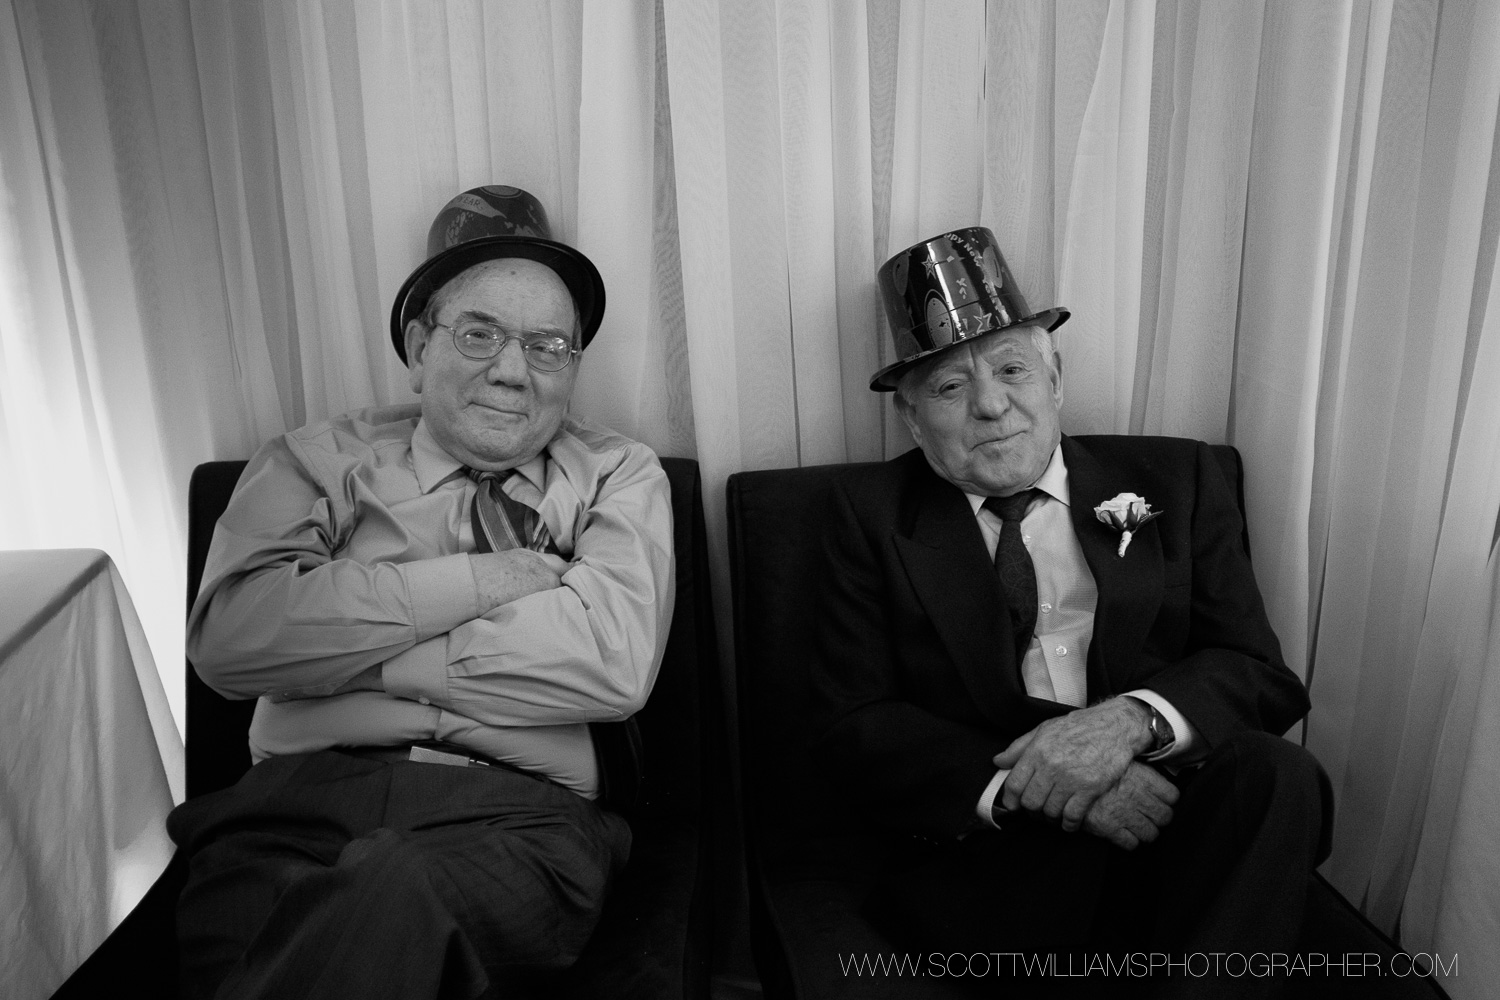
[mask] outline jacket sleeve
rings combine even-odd
[[[1162,695],[1190,721],[1204,741],[1202,754],[1236,732],[1248,729],[1282,734],[1307,713],[1310,704],[1304,684],[1284,663],[1278,639],[1270,625],[1242,537],[1243,525],[1238,506],[1208,445],[1198,442],[1195,455],[1195,501],[1191,527],[1191,606],[1186,641],[1179,656],[1154,672],[1144,686]]]

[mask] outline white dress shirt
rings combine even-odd
[[[1032,485],[1042,493],[1032,501],[1021,523],[1022,539],[1033,561],[1037,580],[1038,608],[1036,631],[1020,667],[1028,695],[1080,708],[1087,704],[1086,666],[1097,603],[1097,588],[1071,523],[1068,474],[1059,443],[1043,475]],[[1171,726],[1176,740],[1168,751],[1149,759],[1159,763],[1180,759],[1192,750],[1197,740],[1196,731],[1172,704],[1154,691],[1138,689],[1125,693],[1156,708]],[[992,561],[1003,524],[995,513],[983,507],[986,496],[967,494]],[[983,822],[993,825],[992,806],[1010,770],[1002,768],[990,781],[975,808]]]

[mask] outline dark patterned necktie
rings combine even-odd
[[[505,551],[514,548],[528,548],[538,552],[557,554],[557,549],[545,524],[536,510],[506,493],[501,485],[517,471],[491,472],[469,469],[467,474],[477,485],[470,512],[476,550],[481,553]]]
[[[1041,491],[1029,489],[1007,497],[989,497],[983,504],[1001,519],[1002,527],[995,552],[994,566],[1007,602],[1016,648],[1016,663],[1019,668],[1029,647],[1037,621],[1038,598],[1035,568],[1022,536],[1021,522],[1031,501]]]

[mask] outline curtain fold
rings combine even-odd
[[[1332,422],[1327,534],[1308,744],[1326,765],[1340,795],[1339,853],[1330,861],[1330,876],[1355,898],[1366,898],[1373,919],[1392,927],[1399,911],[1415,830],[1404,830],[1421,801],[1432,763],[1434,676],[1425,675],[1419,649],[1425,628],[1450,612],[1430,602],[1439,534],[1477,253],[1478,214],[1465,198],[1483,198],[1491,163],[1457,160],[1466,86],[1482,84],[1451,50],[1468,32],[1462,10],[1453,8],[1440,20],[1430,8],[1397,4],[1392,12],[1379,105],[1365,105],[1377,118],[1364,124],[1376,135],[1367,161],[1369,197],[1358,286],[1349,288],[1350,325]],[[1485,150],[1493,134],[1495,106],[1490,102]],[[1419,780],[1408,769],[1418,760]]]
[[[196,438],[201,422],[186,415],[208,407],[200,387],[179,377],[190,362],[173,354],[176,344],[207,322],[190,290],[152,280],[170,274],[175,281],[192,262],[189,247],[164,240],[142,218],[167,210],[166,161],[147,79],[140,75],[139,32],[129,17],[112,23],[116,11],[92,12],[80,6],[11,4],[0,7],[0,44],[4,44],[4,128],[0,130],[0,364],[6,489],[0,490],[0,548],[92,547],[108,551],[120,566],[171,691],[171,649],[180,650],[185,549],[183,503],[172,496],[173,473],[180,467],[168,443]],[[93,42],[100,29],[117,31],[113,61],[103,62]],[[119,76],[134,84],[113,90],[104,83]]]
[[[1148,138],[1156,6],[1152,3],[1110,6],[1101,30],[1097,66],[1079,124],[1070,176],[1057,285],[1060,300],[1076,313],[1059,334],[1059,344],[1066,347],[1065,412],[1071,425],[1118,433],[1128,432],[1139,335]]]
[[[1308,678],[1315,706],[1304,739],[1333,777],[1341,804],[1329,877],[1411,948],[1481,954],[1500,880],[1480,833],[1495,821],[1497,646],[1495,610],[1499,319],[1495,275],[1500,217],[1500,11],[1477,0],[1347,0],[1331,3],[1050,0],[647,0],[614,4],[284,0],[261,4],[0,0],[0,461],[20,488],[0,492],[0,546],[95,544],[114,554],[137,602],[180,719],[183,500],[188,472],[203,459],[243,457],[272,434],[352,408],[413,398],[386,331],[393,294],[422,255],[431,216],[454,192],[483,183],[515,183],[543,199],[557,233],[596,260],[610,293],[603,330],[582,361],[575,410],[702,466],[718,597],[728,602],[723,481],[738,470],[888,458],[911,446],[888,395],[868,392],[868,376],[892,358],[872,275],[888,254],[951,226],[990,225],[1031,305],[1073,310],[1062,331],[1066,431],[1175,434],[1236,443],[1244,457],[1255,569],[1290,662]],[[1468,965],[1451,994],[1476,995]]]
[[[1461,953],[1465,958],[1464,978],[1493,983],[1500,974],[1500,956],[1484,944],[1500,937],[1500,909],[1497,905],[1500,865],[1494,853],[1494,831],[1500,828],[1500,801],[1494,778],[1500,769],[1500,550],[1496,545],[1496,511],[1500,509],[1500,421],[1471,393],[1465,405],[1434,569],[1416,670],[1422,682],[1407,715],[1404,745],[1389,797],[1392,813],[1405,821],[1387,824],[1376,861],[1372,899],[1377,906],[1399,906],[1402,938],[1442,954]],[[1500,385],[1500,299],[1492,250],[1483,329],[1472,368],[1475,385]],[[1490,200],[1500,194],[1492,184]]]
[[[583,19],[581,41],[580,123],[578,245],[598,266],[607,286],[606,335],[596,338],[580,365],[577,396],[590,401],[589,416],[632,436],[643,437],[648,426],[660,434],[662,414],[641,412],[663,391],[665,379],[661,345],[651,333],[662,325],[653,315],[655,256],[653,249],[659,163],[654,142],[657,116],[656,16],[652,6],[596,5]]]
[[[1328,351],[1323,333],[1338,264],[1342,166],[1345,162],[1343,122],[1352,34],[1350,7],[1333,5],[1277,5],[1267,10],[1263,28],[1262,62],[1277,54],[1298,54],[1260,77],[1249,154],[1241,273],[1235,322],[1235,356],[1226,436],[1239,446],[1247,461],[1246,494],[1250,535],[1254,541],[1257,577],[1290,664],[1308,663],[1309,584],[1310,566],[1308,525],[1311,514],[1320,374]]]

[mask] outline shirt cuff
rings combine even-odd
[[[993,806],[999,794],[1001,788],[1010,771],[1009,769],[998,770],[985,789],[976,807],[976,813],[985,825],[992,828],[999,829],[993,818]]]
[[[448,704],[447,677],[447,635],[443,634],[420,642],[399,654],[385,661],[383,665],[383,682],[386,693],[425,705],[436,703],[441,706]]]
[[[1197,741],[1196,730],[1180,712],[1166,699],[1156,692],[1146,689],[1137,689],[1125,693],[1125,696],[1135,698],[1152,706],[1161,714],[1173,731],[1175,740],[1171,747],[1164,751],[1145,754],[1142,759],[1151,763],[1167,763],[1187,755],[1195,748]]]
[[[480,616],[478,589],[468,555],[463,553],[399,564],[399,568],[405,580],[418,642],[443,635],[460,625]]]

